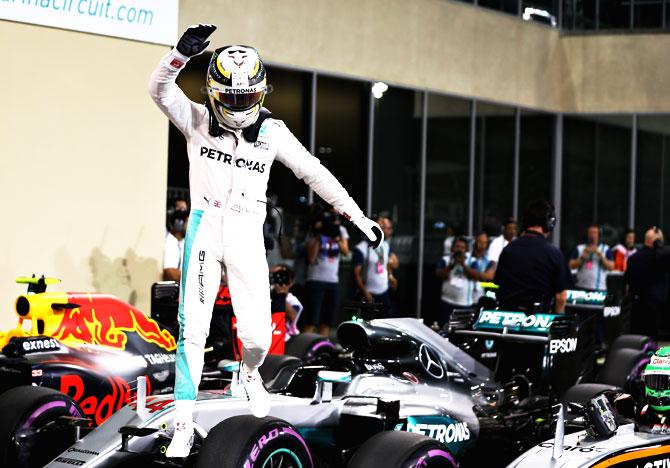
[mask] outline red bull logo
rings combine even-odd
[[[135,333],[145,341],[156,345],[168,351],[172,351],[176,349],[175,339],[169,331],[160,328],[158,323],[127,303],[109,295],[100,294],[68,293],[68,302],[80,306],[64,311],[61,321],[52,337],[56,339],[104,346],[121,350],[125,350],[128,339],[128,333]]]
[[[60,387],[60,391],[65,394],[69,395],[74,401],[78,403],[85,415],[89,417],[94,421],[96,425],[100,425],[114,413],[124,406],[136,398],[136,393],[126,380],[118,376],[107,377],[107,381],[110,389],[108,393],[101,396],[90,393],[91,389],[87,390],[85,382],[80,375],[74,374],[70,374],[61,376]],[[151,392],[150,381],[147,378],[147,392]]]

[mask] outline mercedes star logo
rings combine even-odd
[[[419,360],[426,372],[431,376],[436,379],[442,379],[444,376],[444,369],[437,354],[430,348],[425,344],[421,344],[419,351]]]

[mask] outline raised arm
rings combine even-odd
[[[278,143],[277,159],[293,171],[296,176],[304,181],[322,198],[331,205],[341,214],[348,219],[372,241],[375,249],[383,242],[383,232],[378,224],[364,216],[362,211],[340,183],[329,170],[324,167],[317,158],[310,154],[281,121],[273,121],[277,125]]]
[[[209,43],[206,39],[216,28],[214,25],[202,25],[190,26],[182,36],[176,47],[163,57],[152,73],[149,83],[149,92],[154,101],[170,120],[183,134],[188,136],[195,123],[198,114],[197,105],[188,99],[176,83],[176,79],[180,71],[186,64],[190,58],[203,52]]]

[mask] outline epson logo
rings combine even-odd
[[[567,300],[570,301],[598,302],[602,302],[606,300],[607,294],[603,292],[594,291],[569,290],[571,291],[567,291]]]
[[[466,441],[470,439],[470,431],[465,421],[452,424],[430,424],[418,423],[414,424],[408,423],[407,431],[410,432],[422,434],[437,440],[443,443],[460,442]]]
[[[44,338],[46,339],[41,339],[25,341],[22,343],[22,347],[25,352],[41,351],[54,350],[59,349],[59,344],[55,339],[51,338]]]
[[[577,347],[577,338],[566,338],[564,339],[556,339],[550,341],[550,354],[564,353],[568,353],[576,351]]]
[[[540,314],[527,316],[523,313],[495,311],[483,311],[479,317],[478,324],[500,325],[510,327],[516,327],[529,328],[533,327],[538,328],[547,328],[551,325],[553,317]]]

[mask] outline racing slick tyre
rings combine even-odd
[[[33,386],[20,386],[7,391],[0,396],[0,466],[16,468],[42,467],[75,442],[75,430],[43,430],[47,425],[62,416],[83,417],[83,413],[79,407],[69,396],[49,388]]]
[[[313,363],[319,361],[330,360],[336,353],[335,345],[326,338],[321,335],[313,333],[301,333],[293,337],[285,343],[285,354],[297,357],[301,359],[307,364]]]
[[[459,466],[453,457],[440,442],[425,435],[401,431],[387,431],[376,434],[366,441],[356,452],[346,468],[367,468],[382,465],[388,468],[454,468]]]
[[[652,338],[644,335],[626,334],[618,337],[613,341],[610,347],[610,352],[619,349],[634,349],[649,352],[655,351],[658,347]]]
[[[605,364],[598,375],[598,382],[619,387],[630,392],[630,384],[635,380],[640,378],[641,373],[646,365],[649,361],[649,357],[645,351],[626,348],[609,351]]]
[[[281,466],[283,468],[314,468],[311,454],[304,440],[293,426],[283,420],[271,417],[257,418],[251,415],[241,415],[226,419],[214,427],[207,435],[200,450],[196,464],[196,468],[237,468],[251,466],[268,468]]]

